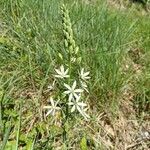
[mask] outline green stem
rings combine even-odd
[[[2,139],[0,140],[3,140],[4,133],[4,129],[3,118],[3,106],[2,102],[4,98],[4,94],[2,94],[2,96],[0,100],[0,124],[1,130],[0,128],[1,134]]]
[[[16,142],[16,150],[18,150],[19,144],[20,132],[21,126],[21,122],[22,108],[22,104],[21,102],[20,107],[19,117],[18,128]]]

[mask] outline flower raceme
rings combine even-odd
[[[77,84],[75,80],[71,88],[69,85],[64,83],[64,85],[68,90],[63,93],[68,94],[69,94],[69,102],[74,98],[76,98],[76,100],[79,96],[81,92],[82,94],[83,90],[84,89],[76,89],[76,86]]]
[[[66,60],[66,64],[62,64],[59,68],[55,68],[54,70],[55,72],[53,76],[55,77],[54,82],[50,85],[48,87],[49,93],[50,91],[52,95],[56,93],[55,97],[61,97],[62,99],[60,107],[62,108],[58,107],[58,105],[59,101],[54,101],[52,97],[50,99],[51,105],[49,106],[45,106],[42,108],[47,109],[48,109],[46,116],[50,115],[54,116],[56,112],[60,110],[61,109],[63,113],[66,117],[64,118],[68,119],[68,115],[67,111],[63,111],[63,110],[67,110],[69,105],[70,111],[72,113],[78,111],[86,120],[91,117],[86,114],[87,106],[81,99],[85,96],[83,92],[88,92],[87,88],[88,88],[87,84],[87,80],[90,79],[90,75],[89,77],[90,72],[85,72],[84,68],[81,68],[80,72],[74,73],[74,76],[73,76],[72,72],[76,69],[73,64],[76,63],[80,63],[82,59],[79,54],[79,48],[76,44],[73,36],[73,32],[71,23],[68,11],[65,5],[62,5],[61,9],[62,15],[62,21],[64,37],[65,41],[64,42],[65,49],[68,56],[68,63]],[[72,85],[64,83],[64,80],[69,83],[74,78],[75,79]],[[61,60],[63,60],[63,56],[60,52],[58,55]],[[79,84],[81,88],[77,88],[77,82],[75,81],[79,81]],[[55,88],[58,84],[59,85],[56,89],[56,91],[55,92]],[[65,68],[64,66],[69,66],[69,68]],[[61,78],[63,81],[61,82],[60,83]],[[62,117],[64,117],[65,116],[63,114]],[[78,78],[77,74],[79,75]],[[77,77],[77,78],[75,78],[73,77]],[[56,82],[57,84],[54,83]]]
[[[58,75],[53,75],[57,78],[63,78],[61,79],[65,78],[68,78],[70,76],[68,75],[69,69],[66,69],[65,71],[63,64],[62,66],[61,64],[60,69],[55,69],[55,70],[57,74]]]

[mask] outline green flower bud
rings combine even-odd
[[[67,49],[68,45],[68,42],[65,38],[65,46]]]
[[[61,53],[58,53],[59,58],[62,60],[63,60],[63,57]]]
[[[75,49],[75,54],[77,54],[79,50],[79,49],[78,45]]]
[[[73,53],[73,46],[71,45],[70,44],[69,49],[70,53]]]
[[[82,59],[81,57],[78,57],[77,60],[78,63],[81,63]]]
[[[69,42],[70,37],[68,32],[66,32],[66,37]]]

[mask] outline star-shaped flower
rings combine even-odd
[[[55,83],[57,81],[54,80],[52,84],[48,85],[47,89],[50,91],[54,89]]]
[[[56,111],[60,110],[61,108],[57,106],[57,105],[59,101],[55,102],[54,101],[52,97],[50,98],[51,106],[46,106],[42,107],[45,109],[49,109],[49,110],[46,115],[47,117],[50,113],[53,117],[55,115]]]
[[[65,70],[63,64],[62,66],[61,64],[60,69],[55,69],[55,70],[57,74],[58,75],[53,75],[57,78],[68,78],[69,76],[68,74],[67,76],[69,69]]]
[[[73,112],[77,109],[80,114],[87,120],[89,117],[90,119],[89,115],[88,115],[84,112],[88,109],[83,107],[86,107],[88,105],[86,104],[82,101],[80,103],[80,96],[77,98],[73,100],[75,101],[71,101],[67,104],[70,106],[72,106],[71,111],[72,112]]]
[[[86,83],[85,82],[80,80],[81,86],[85,91],[89,93],[88,89],[86,88],[88,87]]]
[[[82,68],[80,74],[81,79],[85,81],[86,80],[91,78],[88,76],[90,72],[84,72],[84,68]]]
[[[75,80],[73,84],[71,88],[68,84],[64,84],[64,85],[68,90],[63,93],[68,94],[69,94],[69,103],[74,97],[77,98],[78,98],[81,92],[82,94],[83,90],[81,89],[74,89],[76,88],[76,84],[77,84]]]

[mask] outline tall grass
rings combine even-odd
[[[31,87],[35,89],[41,82],[45,77],[45,73],[50,71],[52,61],[57,61],[57,54],[59,51],[63,51],[64,47],[63,44],[62,33],[60,24],[59,5],[59,1],[55,2],[51,0],[52,1],[38,1],[33,3],[32,1],[23,1],[19,2],[15,1],[11,1],[3,2],[4,10],[8,12],[7,14],[3,14],[6,21],[9,27],[6,37],[9,42],[7,43],[10,48],[8,51],[9,55],[11,54],[11,59],[7,59],[6,65],[12,65],[13,69],[19,67],[26,80],[21,86],[22,88],[25,83],[31,85]],[[73,27],[75,34],[76,40],[79,44],[82,50],[81,55],[84,59],[85,64],[90,68],[94,78],[94,83],[92,80],[92,89],[96,87],[101,89],[102,100],[110,90],[115,96],[117,94],[119,89],[122,85],[124,80],[120,70],[122,63],[122,59],[126,54],[127,52],[124,45],[129,42],[129,38],[132,32],[134,32],[134,23],[126,23],[127,21],[124,16],[118,16],[117,14],[108,12],[106,5],[102,3],[98,3],[96,9],[94,5],[86,5],[79,3],[74,3],[69,7],[70,11],[71,18],[74,24]],[[12,59],[14,60],[12,64]],[[94,86],[95,82],[97,84]],[[6,57],[6,55],[2,58]]]
[[[20,135],[27,122],[32,122],[35,118],[36,122],[43,122],[41,107],[47,97],[46,88],[53,77],[49,75],[52,73],[54,62],[59,62],[58,52],[64,53],[65,49],[62,28],[60,10],[60,5],[64,2],[60,0],[41,0],[37,1],[33,0],[1,0],[0,5],[0,26],[2,26],[2,34],[0,31],[0,84],[0,92],[5,91],[7,98],[1,102],[0,108],[4,108],[4,117],[8,114],[7,110],[9,110],[14,120],[13,121],[14,125],[16,121],[16,113],[13,117],[12,107],[15,109],[14,114],[19,110],[19,102],[17,101],[23,100],[23,106],[22,111],[27,112],[22,117],[24,120],[16,133],[15,129],[11,132],[17,136],[17,145],[19,145],[19,138],[26,139]],[[134,73],[127,61],[129,57],[129,53],[128,52],[135,42],[141,40],[140,46],[144,49],[143,54],[144,60],[141,60],[145,66],[145,76],[134,87],[139,96],[143,102],[142,94],[145,94],[148,98],[149,85],[145,84],[149,79],[149,72],[148,74],[149,62],[147,56],[149,53],[149,29],[144,29],[144,26],[138,18],[134,19],[127,13],[119,12],[111,10],[108,10],[107,4],[100,1],[89,4],[84,3],[81,1],[66,1],[69,11],[73,26],[75,40],[80,49],[80,55],[84,62],[81,64],[90,70],[92,77],[90,84],[90,97],[91,107],[95,107],[101,111],[107,109],[113,112],[119,105],[122,95],[123,90],[130,82],[134,80]],[[31,129],[32,133],[26,135],[26,137],[30,136],[32,141],[34,141],[31,147],[39,142],[43,143],[46,141],[38,140],[40,136],[47,135],[44,130],[43,135],[37,126]],[[0,109],[1,117],[0,116],[1,126],[3,121],[2,113],[2,109]],[[126,62],[129,66],[129,70],[125,71]],[[3,143],[6,144],[5,140],[10,132],[7,132]],[[144,20],[143,22],[149,26],[149,21]],[[35,135],[40,135],[36,139]]]

